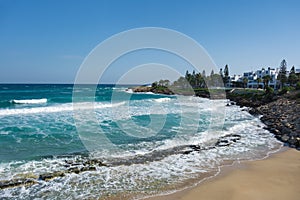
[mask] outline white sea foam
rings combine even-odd
[[[125,102],[120,102],[116,103],[78,103],[74,104],[73,108],[73,104],[69,103],[57,106],[39,107],[30,108],[10,109],[0,109],[0,116],[15,115],[31,114],[44,113],[50,113],[65,112],[69,112],[73,111],[74,107],[75,107],[80,110],[97,109],[108,108],[120,106],[125,104]]]
[[[159,103],[168,102],[172,99],[170,98],[159,98],[157,99],[152,100]]]
[[[17,104],[38,104],[47,103],[47,99],[45,98],[41,98],[43,99],[33,99],[17,100],[11,100],[12,103]]]
[[[132,94],[133,92],[133,90],[131,89],[125,89],[125,92]]]

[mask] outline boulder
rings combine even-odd
[[[22,186],[27,186],[32,185],[38,183],[33,179],[13,179],[11,180],[6,180],[0,181],[0,189],[4,189],[13,187]]]

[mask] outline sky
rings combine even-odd
[[[161,27],[178,31],[194,39],[205,49],[219,69],[228,64],[230,74],[241,74],[245,71],[255,70],[264,67],[279,67],[281,60],[286,58],[288,65],[288,69],[293,65],[300,68],[300,11],[300,1],[296,0],[200,0],[102,0],[95,1],[85,0],[0,0],[0,83],[73,83],[77,73],[84,59],[99,43],[116,34],[130,29],[146,27]],[[119,78],[122,64],[109,70],[103,80],[108,83],[114,82]],[[181,67],[173,66],[181,73],[185,73],[185,64],[179,62]],[[148,58],[140,61],[151,62]],[[173,65],[175,59],[168,64]],[[139,59],[137,54],[135,59]]]

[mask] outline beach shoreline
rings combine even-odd
[[[294,149],[283,147],[280,151],[271,154],[266,159],[250,161],[246,161],[239,163],[237,162],[230,166],[226,166],[222,167],[220,173],[216,176],[203,181],[193,187],[171,194],[146,198],[148,200],[195,200],[193,199],[205,200],[214,199],[212,200],[225,199],[231,200],[246,199],[273,199],[285,199],[294,200],[299,199],[299,187],[300,185],[298,181],[300,177],[300,152]]]

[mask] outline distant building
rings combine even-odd
[[[268,67],[268,69],[263,68],[260,70],[255,71],[257,72],[253,72],[250,74],[248,74],[248,82],[247,87],[250,88],[258,88],[256,87],[262,88],[264,87],[263,78],[265,76],[269,75],[271,78],[268,84],[271,87],[275,89],[277,88],[278,83],[277,78],[279,71],[278,69]],[[259,84],[257,80],[258,80],[260,77],[261,81]],[[245,73],[244,74],[245,76]]]
[[[230,76],[230,80],[229,83],[227,83],[226,87],[237,87],[241,86],[242,82],[242,76],[240,75],[232,75],[234,76]]]
[[[249,88],[258,88],[256,87],[262,88],[264,87],[263,78],[265,76],[269,75],[271,78],[268,84],[271,87],[275,89],[277,89],[277,88],[279,84],[277,80],[278,72],[279,74],[279,69],[272,68],[268,67],[268,69],[263,68],[259,70],[255,71],[245,72],[244,71],[243,76],[237,75],[230,77],[230,85],[227,86],[232,87],[238,87],[242,85],[244,77],[248,79],[247,86]],[[257,79],[261,79],[262,80],[258,83]],[[300,74],[300,70],[299,68],[299,72]]]

